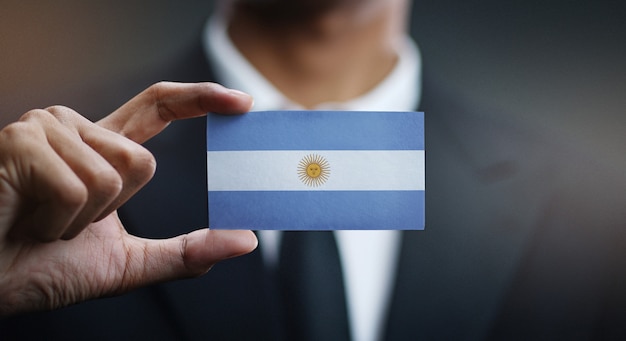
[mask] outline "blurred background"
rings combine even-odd
[[[81,98],[86,89],[101,87],[106,88],[103,83],[119,82],[145,70],[153,69],[176,53],[181,48],[196,39],[213,1],[191,0],[187,1],[157,0],[148,2],[136,0],[98,1],[64,0],[57,1],[9,0],[0,0],[0,126],[18,117],[29,109],[57,104],[69,106],[92,118],[101,117],[114,108],[90,108],[89,99]],[[129,93],[125,97],[132,97],[135,93]]]
[[[446,85],[454,94],[491,109],[484,114],[516,115],[538,126],[546,127],[567,141],[616,155],[625,150],[626,104],[626,3],[622,1],[538,0],[522,1],[418,0],[413,3],[413,23],[411,29],[421,49],[425,67],[438,82]],[[214,5],[212,1],[189,0],[185,1],[162,0],[86,1],[79,0],[37,1],[0,0],[0,127],[15,119],[29,109],[57,104],[70,106],[92,119],[101,117],[123,103],[95,108],[89,99],[90,92],[85,90],[130,79],[136,74],[153,69],[171,58],[184,46],[194,43],[205,20]],[[130,98],[135,93],[121,94],[123,98]]]

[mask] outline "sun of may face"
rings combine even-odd
[[[330,164],[322,156],[315,154],[306,155],[299,163],[298,170],[299,179],[305,184],[310,187],[317,187],[325,183],[328,179],[330,172]]]
[[[318,164],[314,163],[313,163],[309,165],[308,166],[306,170],[307,175],[313,178],[317,178],[320,174],[320,167]]]

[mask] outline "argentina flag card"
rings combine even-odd
[[[239,116],[225,116],[210,114],[207,119],[207,166],[209,227],[216,229],[338,230],[419,230],[425,227],[425,179],[424,114],[419,112],[295,111],[258,111]]]

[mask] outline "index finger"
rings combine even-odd
[[[138,143],[142,143],[162,131],[171,121],[188,118],[203,116],[210,112],[221,114],[240,114],[249,111],[253,102],[252,97],[239,91],[226,88],[216,83],[185,83],[161,82],[153,85],[139,94],[108,116],[96,123],[101,126],[126,137]]]

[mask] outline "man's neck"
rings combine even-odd
[[[341,8],[333,9],[306,21],[276,21],[257,14],[235,9],[232,13],[228,32],[234,44],[256,69],[289,99],[307,108],[312,108],[321,103],[346,101],[362,95],[377,85],[391,71],[397,60],[395,44],[404,31],[406,9],[404,1],[389,1],[360,10]]]

